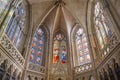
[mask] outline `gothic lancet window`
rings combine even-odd
[[[27,28],[25,26],[25,19],[26,21],[25,16],[26,16],[25,13],[25,9],[22,4],[18,6],[15,11],[13,15],[12,16],[12,17],[9,22],[5,32],[6,32],[7,35],[11,41],[16,47],[20,52],[22,52],[22,48],[24,48],[20,46],[24,46],[22,44],[24,43],[23,40],[25,37],[25,33]]]
[[[66,43],[66,39],[64,35],[60,33],[59,33],[55,35],[53,45],[53,63],[55,63],[59,62],[63,64],[65,64],[67,59],[67,50]]]
[[[83,65],[91,62],[90,53],[88,46],[88,44],[85,32],[84,32],[83,28],[79,28],[76,33],[75,35],[76,39],[75,42],[76,46],[77,56],[76,54],[78,61],[78,65]]]
[[[43,55],[44,51],[44,49],[45,43],[44,45],[45,41],[45,33],[42,28],[41,28],[37,29],[37,30],[34,35],[33,39],[32,44],[30,55],[30,57],[29,61],[34,64],[42,65],[42,61],[43,57],[44,53]]]
[[[98,1],[95,6],[94,19],[95,27],[96,31],[99,44],[100,49],[103,49],[108,43],[108,41],[111,37],[113,33],[110,28],[111,27],[110,24],[109,19],[108,21],[107,15],[104,10],[100,3]]]

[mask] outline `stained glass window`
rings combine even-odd
[[[90,53],[89,51],[87,39],[85,34],[83,28],[79,28],[77,32],[76,33],[76,45],[77,53],[78,65],[83,65],[91,62]]]
[[[105,12],[103,8],[99,2],[97,2],[95,6],[94,18],[95,22],[95,27],[97,35],[98,41],[99,41],[100,49],[104,48],[105,46],[108,42],[108,41],[112,35],[113,33],[110,28],[110,23]]]
[[[24,42],[22,40],[26,38],[25,34],[27,30],[25,29],[27,29],[25,25],[25,19],[26,21],[25,14],[26,14],[25,11],[25,6],[24,8],[23,4],[20,4],[15,10],[9,22],[8,21],[8,25],[5,31],[5,32],[10,39],[11,41],[21,53],[23,48],[24,47],[22,47]]]
[[[36,64],[41,65],[42,63],[42,58],[44,50],[44,38],[45,40],[44,35],[44,31],[40,28],[39,28],[34,35],[33,39],[32,44],[30,55],[30,57],[29,61],[33,63],[34,64]]]
[[[18,21],[15,19],[12,24],[11,27],[7,33],[8,36],[11,40],[13,37],[18,24]]]
[[[15,33],[14,34],[13,38],[12,39],[13,44],[16,44],[18,37],[19,39],[20,30],[21,30],[20,26],[18,26]]]
[[[25,12],[23,7],[22,6],[20,9],[20,15],[22,16],[26,15],[24,14]]]
[[[67,59],[67,53],[66,40],[65,36],[62,34],[61,33],[57,34],[54,38],[53,49],[53,63],[54,63],[61,62],[59,63],[65,64]]]

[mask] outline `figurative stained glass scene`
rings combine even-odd
[[[42,63],[42,59],[44,48],[44,31],[40,28],[39,28],[34,35],[33,39],[32,44],[30,55],[30,59],[29,60],[31,63],[41,65]]]
[[[120,0],[0,0],[0,80],[120,80]]]
[[[60,61],[62,64],[65,64],[67,59],[67,50],[66,43],[66,39],[64,35],[60,33],[56,34],[56,36],[54,37],[54,41],[53,45],[54,43],[53,48],[53,63],[56,63]]]
[[[91,62],[90,53],[89,51],[87,39],[85,34],[83,28],[79,28],[78,31],[77,30],[75,37],[76,35],[76,47],[77,53],[78,65],[83,65]]]
[[[107,17],[107,15],[104,10],[100,3],[98,1],[95,6],[95,10],[94,14],[95,16],[94,15],[95,27],[96,31],[99,44],[101,50],[102,49],[104,48],[107,43],[108,45],[108,41],[111,37],[113,33],[110,28],[110,23]]]

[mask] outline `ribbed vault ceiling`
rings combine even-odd
[[[53,34],[57,31],[59,30],[63,30],[63,31],[68,33],[69,34],[71,30],[76,23],[80,23],[81,26],[85,27],[86,25],[86,15],[87,1],[89,0],[62,0],[64,1],[60,0],[28,0],[31,6],[31,13],[32,11],[31,15],[32,19],[33,27],[37,27],[40,25],[38,24],[43,24],[47,26],[51,33]]]

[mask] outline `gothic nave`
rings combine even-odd
[[[120,21],[120,0],[0,0],[0,80],[120,80]]]

